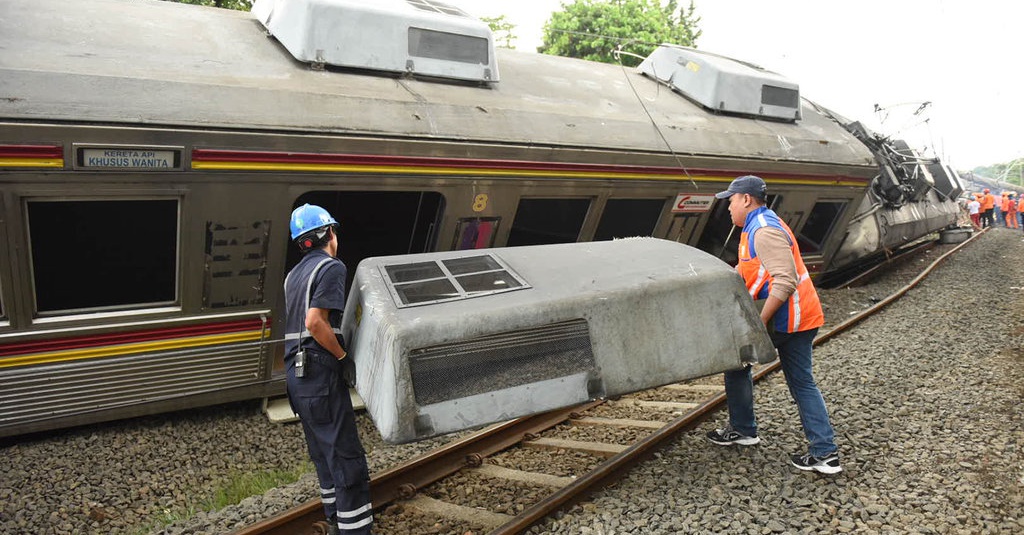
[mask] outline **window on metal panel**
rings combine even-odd
[[[822,252],[824,245],[840,217],[843,213],[846,205],[846,201],[819,201],[813,208],[806,222],[801,229],[797,239],[802,254]]]
[[[606,204],[593,239],[596,241],[638,236],[652,236],[666,202],[666,199],[609,199]]]
[[[576,242],[590,207],[591,200],[586,198],[522,198],[519,203],[506,246],[516,246],[570,243]]]
[[[382,266],[382,272],[398,308],[464,299],[529,288],[526,282],[494,255],[477,255],[477,256]]]
[[[177,299],[178,217],[178,199],[158,200],[28,201],[27,206],[36,312],[42,315],[169,304]]]

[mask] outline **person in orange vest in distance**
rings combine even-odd
[[[1018,229],[1017,212],[1017,201],[1013,193],[1011,192],[1006,197],[1007,201],[1003,209],[1005,216],[1006,224],[1008,228]]]
[[[1023,230],[1024,228],[1024,194],[1018,196],[1018,203],[1017,208],[1018,216],[1021,220],[1020,225]]]
[[[801,470],[832,474],[842,471],[834,432],[823,397],[814,379],[812,371],[812,350],[814,337],[824,322],[823,310],[792,231],[778,215],[766,206],[766,184],[761,178],[749,174],[733,180],[727,190],[716,194],[717,199],[728,199],[731,222],[742,229],[739,241],[737,270],[753,300],[765,300],[760,315],[778,352],[782,370],[791,395],[796,403],[804,433],[809,443],[808,453],[790,455],[791,464]],[[726,371],[724,375],[729,421],[725,427],[709,431],[705,437],[714,444],[750,446],[760,442],[755,416],[751,370],[749,366],[738,370]]]
[[[993,214],[995,203],[995,198],[990,192],[990,188],[984,188],[981,200],[981,213],[982,227],[987,228],[994,225]]]

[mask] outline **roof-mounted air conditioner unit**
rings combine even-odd
[[[277,40],[298,60],[318,66],[329,65],[482,82],[498,82],[498,73],[495,61],[493,40],[489,26],[452,5],[434,0],[255,0],[251,12]]]
[[[713,111],[739,114],[757,117],[793,121],[801,119],[801,105],[798,85],[779,75],[727,58],[673,45],[662,44],[638,66],[641,72],[667,85],[688,98]]]

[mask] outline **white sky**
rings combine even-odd
[[[881,133],[905,139],[915,148],[926,149],[961,170],[1024,158],[1024,103],[1024,36],[1019,29],[1024,20],[1024,3],[1017,0],[851,0],[839,2],[824,0],[695,0],[696,12],[701,18],[697,48],[754,63],[783,75],[800,85],[802,95],[852,120],[858,120]],[[504,15],[515,25],[517,51],[534,51],[541,42],[542,27],[553,11],[560,10],[561,0],[447,0],[477,17]],[[912,114],[926,100],[932,104],[917,117]],[[875,104],[889,109],[887,118],[874,112]]]

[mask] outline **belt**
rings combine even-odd
[[[283,336],[285,340],[297,340],[301,338],[312,337],[312,335],[309,330],[305,330],[300,333],[287,333]],[[331,330],[337,335],[342,335],[342,329],[336,327]]]
[[[333,368],[337,371],[342,371],[341,363],[338,359],[328,352],[318,349],[308,348],[305,350],[306,356],[306,363],[315,362],[328,367]],[[290,362],[294,360],[295,352],[290,352],[284,359],[286,366],[290,364]]]

